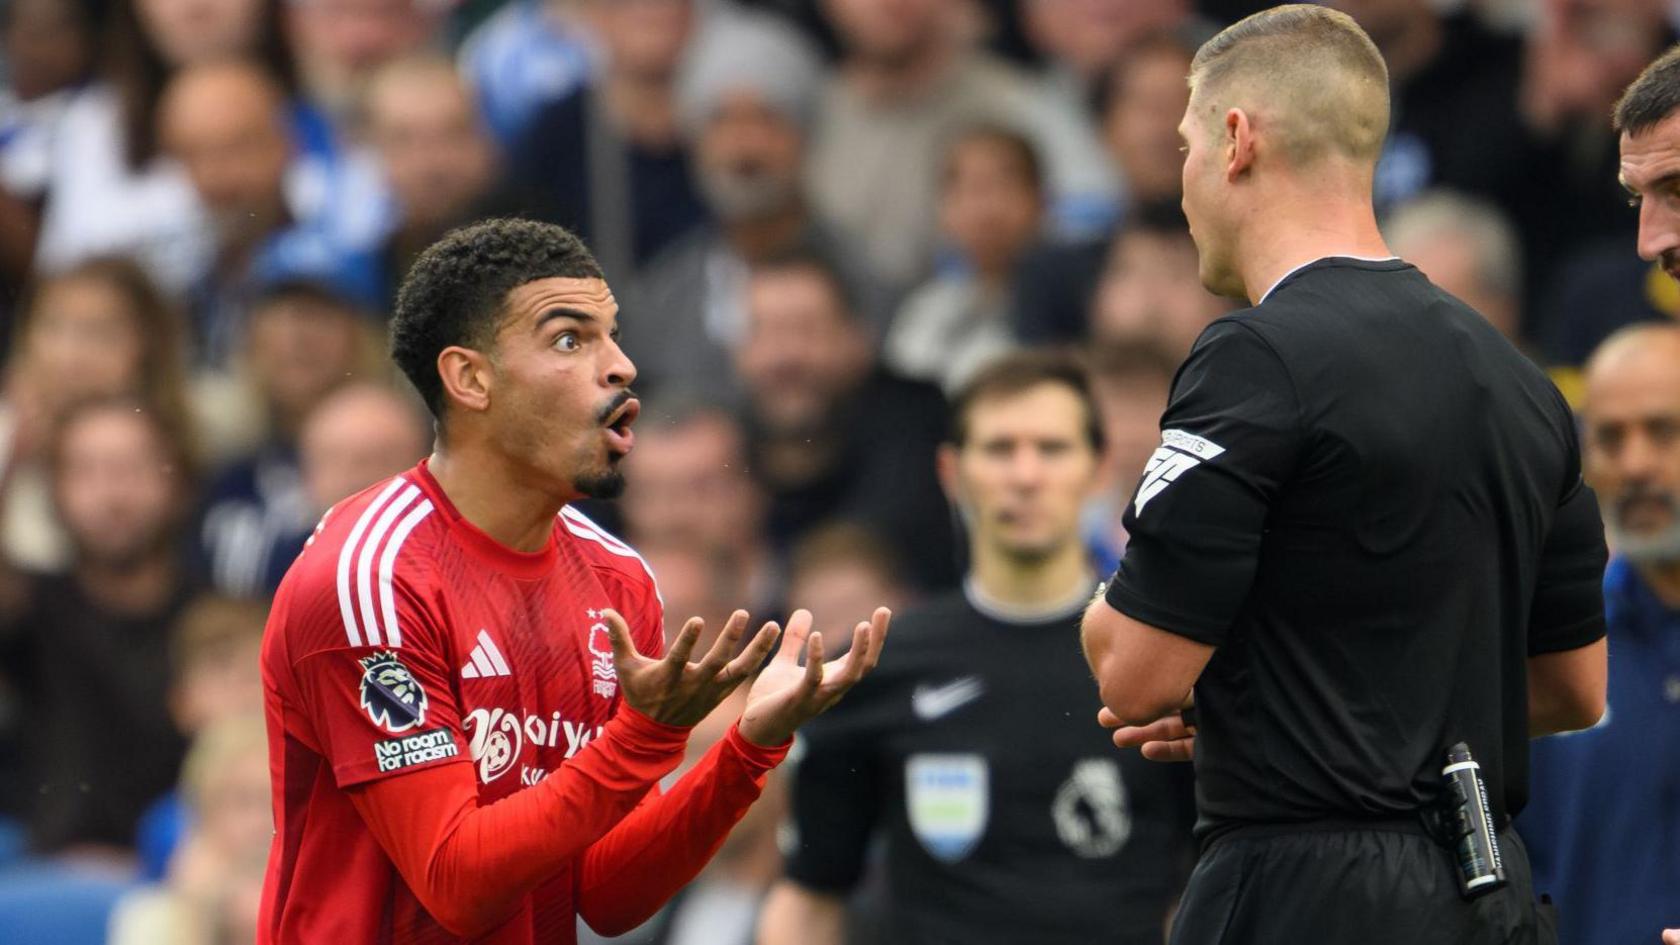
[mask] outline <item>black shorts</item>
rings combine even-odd
[[[1183,895],[1171,935],[1171,945],[1556,945],[1555,921],[1548,906],[1535,903],[1526,850],[1513,830],[1500,831],[1501,853],[1509,884],[1472,902],[1461,899],[1451,855],[1419,830],[1373,828],[1322,830],[1308,828],[1297,832],[1239,831],[1216,840],[1199,859]]]

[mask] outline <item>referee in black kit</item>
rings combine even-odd
[[[1253,304],[1209,326],[1176,378],[1157,449],[1124,520],[1131,542],[1113,581],[1085,615],[1084,642],[1116,740],[1158,760],[1195,758],[1201,854],[1182,901],[1172,942],[1313,945],[1552,942],[1551,919],[1534,904],[1526,855],[1508,820],[1525,802],[1529,736],[1590,726],[1602,715],[1607,672],[1600,584],[1606,556],[1595,499],[1582,484],[1571,412],[1547,379],[1473,311],[1388,252],[1373,218],[1371,181],[1389,121],[1387,70],[1371,40],[1343,13],[1292,4],[1253,15],[1212,38],[1195,56],[1185,120],[1184,201],[1208,288]],[[1459,836],[1457,815],[1484,807],[1473,786],[1479,772],[1495,837]],[[1448,751],[1461,743],[1476,764],[1452,765],[1451,783],[1467,792],[1447,790]],[[1481,857],[1461,871],[1459,850]]]

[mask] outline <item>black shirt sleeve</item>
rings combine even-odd
[[[1292,380],[1274,349],[1251,328],[1230,316],[1208,328],[1179,372],[1162,422],[1163,444],[1153,454],[1123,521],[1129,537],[1125,555],[1106,593],[1108,604],[1134,619],[1209,645],[1222,645],[1251,587],[1269,506],[1293,473],[1302,438],[1299,404]]]
[[[1574,484],[1561,502],[1543,547],[1529,624],[1528,651],[1530,656],[1574,649],[1592,644],[1606,635],[1603,593],[1603,581],[1608,555],[1597,500],[1593,492],[1577,476]]]
[[[856,886],[864,869],[868,849],[881,804],[876,758],[869,746],[871,740],[838,718],[819,718],[799,734],[802,744],[794,770],[791,796],[792,842],[786,853],[785,875],[800,885],[817,892],[844,896]]]

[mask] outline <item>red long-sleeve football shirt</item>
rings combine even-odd
[[[621,705],[602,609],[624,613],[642,653],[662,650],[662,610],[651,575],[634,551],[570,508],[561,513],[549,544],[536,553],[516,553],[462,519],[423,464],[345,501],[331,511],[280,586],[268,624],[262,659],[276,825],[259,930],[259,943],[573,943],[577,914],[602,931],[622,931],[642,921],[703,866],[761,789],[765,775],[786,750],[755,747],[734,730],[666,795],[654,787],[680,761],[688,730],[664,726]]]

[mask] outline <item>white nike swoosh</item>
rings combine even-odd
[[[915,715],[922,720],[933,720],[947,715],[966,704],[980,697],[984,690],[984,683],[979,676],[968,676],[937,686],[920,685],[912,692],[912,708]]]

